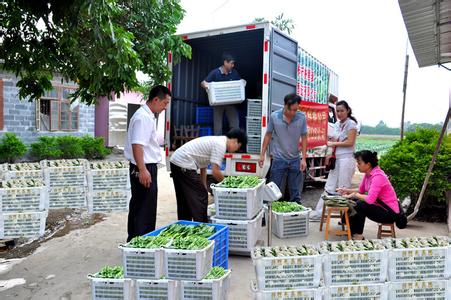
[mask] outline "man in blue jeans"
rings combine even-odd
[[[289,94],[284,97],[284,107],[272,113],[268,124],[267,131],[264,138],[261,152],[259,162],[260,167],[262,167],[265,159],[265,154],[270,141],[271,147],[272,163],[270,173],[270,180],[274,182],[282,191],[282,181],[286,177],[290,195],[290,201],[296,202],[300,204],[301,200],[300,193],[300,184],[302,179],[303,173],[306,168],[307,134],[306,116],[298,110],[301,99],[299,96],[294,94]],[[300,160],[300,153],[299,144],[301,144],[302,156]]]

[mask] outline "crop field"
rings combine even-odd
[[[399,136],[383,135],[361,135],[357,137],[356,147],[356,151],[365,150],[376,151],[380,157],[382,155],[386,152],[400,139]]]

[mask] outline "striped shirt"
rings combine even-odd
[[[176,150],[170,158],[170,162],[182,168],[194,170],[205,168],[211,163],[221,166],[226,150],[227,136],[203,136],[205,137],[200,137],[188,142]]]

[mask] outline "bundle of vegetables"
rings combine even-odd
[[[121,266],[116,266],[112,267],[108,266],[105,266],[96,274],[93,276],[99,278],[116,279],[120,279],[124,278],[124,274],[123,269]]]
[[[174,239],[173,240],[170,247],[174,249],[185,250],[198,250],[203,249],[209,245],[211,241],[203,237],[188,236],[190,237],[178,237]]]
[[[8,170],[11,171],[26,171],[41,170],[41,167],[39,163],[18,163],[14,164],[8,164]]]
[[[347,252],[362,251],[383,250],[387,248],[385,243],[380,240],[352,240],[348,241],[328,242],[323,242],[320,249],[322,253],[329,252]]]
[[[4,182],[0,182],[0,188],[21,188],[36,187],[40,187],[44,185],[43,181],[39,179],[13,179]]]
[[[295,212],[300,211],[304,211],[308,209],[305,207],[295,202],[280,201],[276,201],[272,203],[272,210],[275,212],[282,213]]]
[[[222,277],[226,274],[226,272],[228,271],[221,267],[213,267],[210,271],[204,278],[205,279],[218,279]]]
[[[227,176],[219,185],[219,186],[229,188],[252,188],[256,186],[260,183],[260,178],[256,176]]]
[[[394,239],[391,240],[391,246],[397,249],[414,248],[418,248],[441,247],[446,247],[451,245],[450,238],[443,236],[434,236],[430,237],[420,237],[418,238],[414,237],[410,238]]]
[[[188,225],[176,224],[172,224],[162,231],[159,235],[160,236],[173,238],[193,236],[197,237],[201,237],[208,238],[215,233],[215,227],[204,224],[196,225]]]
[[[135,248],[139,248],[144,249],[142,248],[153,249],[160,248],[168,245],[171,241],[171,239],[167,237],[159,236],[137,236],[132,239],[127,245],[130,247]]]
[[[318,250],[314,247],[309,245],[303,245],[299,246],[288,246],[266,247],[258,247],[254,248],[254,258],[267,257],[281,257],[300,256],[304,256],[317,255],[319,254]]]
[[[90,169],[120,169],[129,168],[129,162],[127,161],[104,161],[100,162],[91,162],[90,165]]]
[[[67,167],[82,166],[84,165],[84,161],[79,159],[71,159],[69,160],[64,159],[60,160],[51,160],[47,161],[47,166],[50,167]]]

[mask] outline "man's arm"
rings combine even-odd
[[[200,175],[201,181],[207,190],[208,190],[207,185],[207,173],[206,168],[201,168],[200,171]]]
[[[305,172],[307,165],[306,166],[307,148],[307,135],[305,134],[306,135],[301,135],[301,151],[302,155],[301,166],[301,171]]]
[[[223,181],[224,180],[224,176],[221,171],[219,165],[215,164],[216,163],[211,163],[212,169],[212,176],[219,182]]]
[[[151,176],[145,165],[144,160],[144,154],[143,145],[139,144],[132,144],[132,146],[133,156],[138,168],[139,172],[139,180],[142,185],[147,188],[149,188],[152,182]]]
[[[264,162],[265,158],[265,154],[267,150],[267,148],[269,144],[272,137],[272,132],[266,132],[263,142],[261,151],[260,156],[259,163],[259,165],[262,169]]]

